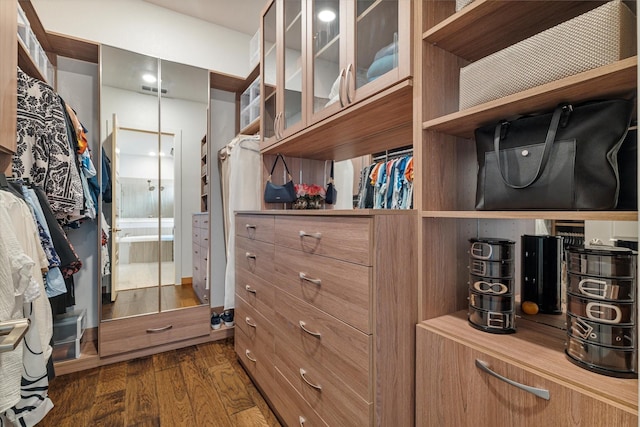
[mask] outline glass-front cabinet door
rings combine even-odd
[[[304,21],[303,9],[306,3],[302,0],[285,0],[283,9],[284,15],[283,49],[282,56],[284,76],[282,106],[283,117],[279,124],[280,128],[279,132],[281,139],[301,129],[305,123],[303,112],[304,70],[303,62],[304,44]]]
[[[340,0],[315,0],[310,2],[311,6],[309,11],[308,18],[311,41],[310,46],[310,83],[312,95],[311,110],[311,122],[322,119],[344,107],[345,103],[344,95],[345,68],[347,63],[345,29],[346,22],[344,18],[345,2]]]
[[[411,0],[347,0],[349,5],[348,11],[353,33],[349,35],[350,45],[349,49],[351,57],[347,71],[347,89],[346,94],[349,104],[371,95],[411,75],[410,39],[411,21]]]
[[[276,138],[276,127],[279,114],[276,101],[277,95],[277,56],[278,48],[277,27],[278,1],[273,0],[262,17],[262,21],[261,56],[262,54],[261,66],[262,88],[261,87],[262,99],[262,107],[261,134],[265,141]]]

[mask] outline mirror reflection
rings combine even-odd
[[[101,203],[105,233],[101,247],[103,262],[101,321],[201,305],[191,286],[192,269],[190,216],[200,210],[200,195],[197,190],[200,180],[200,153],[200,141],[206,133],[208,98],[208,71],[110,47],[103,46],[102,53],[101,115],[105,131],[102,154],[107,158],[108,173],[102,177],[112,186],[112,198]]]

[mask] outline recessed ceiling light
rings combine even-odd
[[[145,73],[142,77],[145,82],[150,83],[155,83],[157,80],[156,76],[153,75],[149,73]]]
[[[317,16],[320,21],[327,22],[332,22],[336,17],[336,13],[333,11],[329,9],[322,9],[317,15]]]
[[[165,153],[161,151],[159,154],[159,156],[163,157],[164,155],[165,157]]]

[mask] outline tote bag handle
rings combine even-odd
[[[497,123],[494,135],[494,150],[497,160],[498,167],[502,181],[509,187],[515,189],[524,189],[534,184],[540,177],[544,171],[549,160],[552,148],[563,113],[569,113],[572,109],[571,104],[561,104],[556,107],[552,116],[551,121],[545,140],[543,154],[538,165],[535,176],[527,183],[522,185],[516,185],[508,182],[504,172],[499,154],[500,150],[500,142],[502,138],[502,132],[503,126],[508,125],[508,122]]]
[[[278,153],[274,162],[267,180],[271,182],[272,175],[275,169],[277,163],[279,159],[282,159],[285,169],[287,173],[288,179],[289,181],[293,180],[289,170],[284,158],[280,153]]]

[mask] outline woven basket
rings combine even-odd
[[[499,98],[620,60],[636,54],[636,24],[635,17],[629,8],[620,1],[615,0],[542,32],[466,66],[460,70],[460,110]]]
[[[464,7],[473,1],[474,0],[456,0],[456,6],[455,10],[458,11],[459,11]]]

